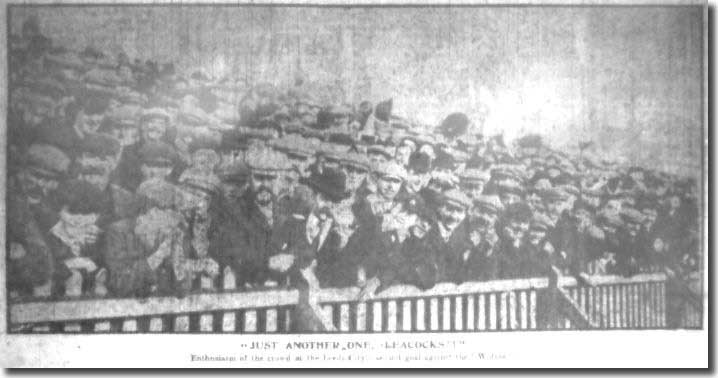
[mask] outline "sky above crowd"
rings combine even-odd
[[[11,32],[19,34],[23,22],[30,14],[38,17],[42,32],[63,46],[79,50],[90,44],[114,55],[123,51],[133,58],[172,62],[187,73],[200,69],[216,77],[231,75],[251,85],[265,81],[286,88],[300,80],[322,103],[394,100],[395,113],[433,126],[450,112],[464,111],[485,134],[503,133],[508,140],[527,133],[540,133],[554,146],[573,148],[581,141],[596,141],[597,153],[642,165],[695,176],[700,174],[703,110],[703,38],[702,7],[430,7],[337,8],[236,6],[232,7],[162,6],[122,7],[63,7],[11,7]]]

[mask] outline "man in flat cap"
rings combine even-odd
[[[498,278],[498,254],[496,250],[499,237],[496,232],[496,223],[504,209],[502,204],[498,196],[481,195],[473,199],[473,205],[468,214],[467,223],[469,235],[469,240],[471,244],[470,254],[467,256],[462,274],[464,281],[484,281]]]
[[[498,222],[497,228],[499,240],[496,250],[498,261],[499,278],[506,279],[521,278],[522,273],[520,264],[522,249],[532,216],[530,208],[524,202],[520,202],[507,205],[501,219]]]
[[[406,213],[401,202],[395,200],[406,177],[406,170],[396,162],[385,162],[375,166],[373,171],[377,189],[376,193],[370,194],[356,204],[355,211],[358,227],[347,243],[345,254],[351,260],[350,264],[354,269],[354,275],[350,278],[355,280],[362,286],[366,286],[368,294],[373,293],[379,285],[377,274],[383,262],[392,250],[397,248],[407,235],[409,223]]]
[[[404,277],[398,277],[399,282],[416,286],[422,289],[428,289],[441,282],[460,282],[464,277],[465,264],[471,253],[471,246],[466,225],[464,220],[471,205],[471,201],[467,196],[457,189],[451,189],[441,195],[438,216],[416,250],[402,250],[403,260],[400,264],[389,267],[392,271],[398,272]]]
[[[59,184],[67,175],[71,159],[58,148],[43,144],[32,144],[24,157],[24,162],[16,177],[10,177],[8,182],[7,215],[7,240],[9,246],[8,275],[8,286],[11,293],[46,297],[51,295],[51,279],[54,274],[54,261],[48,242],[50,229],[58,222],[60,209],[55,192]]]
[[[115,139],[107,135],[96,133],[86,133],[79,143],[78,154],[75,158],[75,162],[78,178],[91,184],[101,191],[105,191],[107,189],[111,174],[117,166],[121,147],[119,142]]]
[[[491,173],[474,168],[469,168],[463,170],[459,175],[459,188],[473,199],[477,198],[481,195],[483,195],[484,189],[490,178],[490,174]]]
[[[555,250],[549,241],[548,236],[553,227],[551,220],[545,214],[535,213],[531,220],[525,242],[517,262],[520,266],[519,268],[523,277],[544,277],[548,275],[554,262]]]
[[[224,219],[217,229],[212,248],[212,255],[216,257],[222,268],[230,266],[238,287],[253,287],[269,284],[270,272],[268,266],[268,259],[275,247],[272,241],[276,239],[275,232],[287,218],[278,207],[280,180],[291,169],[291,165],[285,155],[265,147],[264,149],[249,149],[246,162],[251,171],[249,189],[242,200],[241,211],[241,218],[235,219],[236,223]]]

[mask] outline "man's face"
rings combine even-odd
[[[395,155],[395,160],[400,164],[404,166],[408,165],[410,156],[412,152],[412,148],[409,146],[404,144],[404,145],[399,146],[396,150]]]
[[[635,239],[640,231],[641,225],[637,223],[629,222],[626,225],[626,229],[631,238]]]
[[[220,185],[221,185],[222,194],[227,198],[235,201],[239,199],[243,196],[246,191],[248,187],[248,182],[241,183],[233,181],[222,181]]]
[[[208,213],[211,197],[208,193],[198,189],[189,187],[182,187],[180,191],[181,197],[181,202],[180,207],[183,214],[187,217],[191,216],[197,219],[204,220],[208,217]]]
[[[51,108],[50,105],[43,102],[37,102],[29,101],[27,102],[22,102],[21,108],[23,116],[23,120],[27,125],[32,126],[36,126],[38,125],[47,119],[54,117],[54,109]]]
[[[527,198],[527,202],[531,209],[535,211],[544,211],[545,209],[543,201],[539,195],[535,193],[531,193]]]
[[[644,226],[648,227],[652,226],[655,222],[657,218],[657,212],[655,209],[651,208],[647,208],[642,211],[645,217],[645,219]]]
[[[371,153],[367,155],[369,159],[372,164],[376,165],[387,162],[388,159],[387,159],[385,155],[377,153]]]
[[[142,164],[141,169],[143,176],[143,181],[154,178],[165,179],[170,175],[173,169],[172,165],[162,165],[146,164]]]
[[[613,200],[609,200],[604,206],[603,209],[603,213],[608,216],[616,217],[620,213],[622,206],[620,201],[615,199],[611,199]]]
[[[421,174],[410,171],[408,174],[406,185],[408,190],[412,193],[415,193],[421,190],[423,187],[427,185],[430,179],[430,175]]]
[[[95,213],[87,214],[77,214],[71,213],[64,207],[60,212],[60,216],[61,226],[72,236],[80,240],[82,246],[89,244],[91,240],[97,240],[92,236],[96,236],[97,230],[96,223],[100,215]]]
[[[38,174],[29,170],[27,170],[21,173],[20,178],[23,188],[31,203],[39,203],[49,195],[53,191],[57,188],[59,182],[55,179],[51,179]]]
[[[231,166],[236,162],[243,160],[243,155],[241,150],[227,150],[219,152],[220,158],[220,166],[225,167]]]
[[[136,128],[132,127],[118,127],[110,129],[109,134],[120,142],[121,146],[125,147],[136,143],[139,139],[139,132]]]
[[[673,209],[674,210],[679,208],[681,204],[681,200],[679,196],[674,195],[669,198],[669,202],[671,209]]]
[[[161,118],[154,117],[148,119],[143,123],[143,127],[144,137],[146,141],[160,141],[164,136],[166,132],[167,128],[167,124],[165,120]]]
[[[531,228],[528,233],[527,238],[528,243],[533,246],[537,246],[545,239],[546,235],[546,231],[542,229],[532,228]]]
[[[471,225],[481,233],[484,235],[489,231],[493,230],[495,226],[496,221],[498,217],[497,213],[492,211],[488,211],[480,208],[474,207],[469,214]]]
[[[520,244],[523,239],[529,228],[529,223],[521,220],[510,220],[504,228],[504,235],[516,246],[520,245]]]
[[[78,116],[78,120],[80,128],[85,131],[92,132],[97,132],[104,118],[103,114],[88,115],[82,112]]]
[[[251,182],[250,186],[256,202],[259,206],[266,206],[271,204],[275,197],[278,191],[278,183],[279,179],[276,174],[253,172],[251,176]]]
[[[461,184],[461,188],[463,192],[467,194],[471,198],[477,198],[482,195],[485,187],[485,182],[481,180],[474,180],[476,181],[465,182]]]
[[[587,203],[590,206],[595,209],[599,207],[600,205],[600,199],[598,196],[588,195],[584,194],[582,197],[583,201]]]
[[[585,209],[580,208],[576,213],[575,216],[578,223],[578,225],[579,231],[583,231],[587,229],[592,223],[592,217],[590,213]]]
[[[402,180],[400,178],[388,176],[380,176],[377,181],[377,188],[379,192],[384,198],[388,200],[392,200],[398,193],[400,189],[402,184]]]
[[[359,188],[366,178],[368,173],[367,171],[358,167],[346,165],[344,167],[344,172],[346,176],[346,183],[347,189],[353,193]]]
[[[103,191],[106,187],[111,173],[115,168],[117,164],[117,158],[112,156],[92,156],[84,152],[77,160],[79,171],[79,179],[88,182]]]
[[[644,176],[643,172],[639,171],[633,171],[630,175],[631,178],[636,181],[643,181],[644,177]]]
[[[466,209],[459,205],[452,202],[446,202],[439,207],[439,214],[441,222],[448,227],[452,229],[462,222],[466,216]]]
[[[506,207],[512,204],[517,203],[521,201],[521,197],[517,194],[512,192],[502,192],[498,195],[504,207]]]

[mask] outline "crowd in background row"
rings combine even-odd
[[[569,154],[550,148],[539,135],[529,135],[507,144],[500,135],[484,136],[462,112],[448,115],[439,126],[426,126],[392,114],[392,103],[318,104],[299,82],[287,90],[225,78],[214,79],[201,71],[184,73],[167,64],[129,59],[126,55],[112,56],[90,47],[78,52],[56,45],[30,19],[19,35],[10,35],[9,66],[7,234],[8,285],[12,297],[43,297],[184,295],[192,290],[245,289],[281,286],[318,288],[359,286],[369,296],[398,283],[428,289],[439,283],[546,276],[553,267],[575,276],[610,274],[630,276],[655,266],[682,278],[699,270],[700,254],[698,187],[696,181],[637,166],[622,165],[586,154]]]

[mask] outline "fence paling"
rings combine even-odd
[[[114,299],[24,303],[12,304],[10,311],[12,324],[34,332],[218,332],[257,333],[290,331],[292,309],[299,297],[295,290],[271,290],[267,291],[194,294],[184,298]],[[422,292],[408,287],[381,292],[368,302],[355,302],[359,290],[355,288],[321,290],[317,295],[338,332],[471,331],[514,330],[545,328],[536,320],[549,287],[549,280],[545,278],[508,280],[441,286]],[[555,277],[562,316],[555,316],[549,323],[558,328],[598,327],[603,328],[632,328],[665,327],[665,277],[660,274],[643,274],[632,278],[612,277],[591,277],[592,286],[582,287],[573,277]],[[687,311],[682,315],[684,323],[700,321],[699,314]]]

